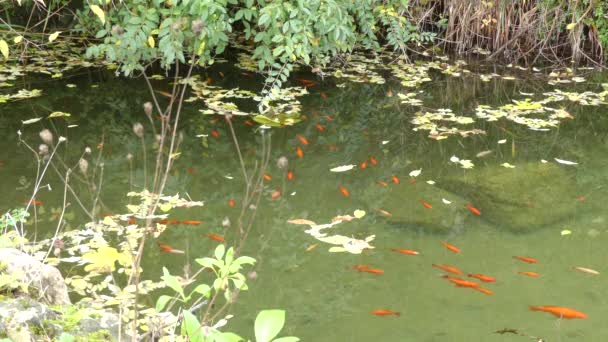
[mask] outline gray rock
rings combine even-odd
[[[16,277],[19,281],[28,285],[28,288],[37,290],[39,299],[43,300],[49,304],[62,305],[71,303],[68,293],[68,289],[62,276],[58,269],[52,266],[44,264],[35,258],[14,248],[0,248],[0,263],[3,267],[3,272]]]

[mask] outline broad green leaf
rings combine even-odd
[[[274,337],[276,337],[282,328],[284,324],[285,320],[285,310],[262,310],[257,316],[254,324],[254,328],[255,332],[256,342],[268,342],[272,341]]]
[[[183,292],[183,287],[176,277],[171,275],[168,271],[166,267],[163,267],[163,276],[161,276],[161,278],[165,283],[165,284],[179,294],[183,298],[181,299],[185,299],[184,290]]]
[[[211,288],[209,285],[205,284],[199,284],[193,291],[193,292],[198,293],[203,295],[203,296],[208,298],[210,295]]]
[[[214,253],[215,257],[217,260],[221,260],[223,258],[225,251],[225,246],[222,244],[221,244],[217,246]]]
[[[183,316],[184,320],[183,320],[181,328],[181,332],[182,336],[187,336],[190,342],[203,342],[203,335],[201,326],[197,318],[193,314],[186,310],[183,310]]]
[[[214,258],[204,257],[206,258],[201,258],[195,259],[195,261],[204,267],[209,268],[214,268],[215,265],[216,267],[218,263],[217,260],[213,259]]]
[[[105,14],[103,10],[97,5],[90,5],[90,8],[94,14],[96,14],[102,23],[103,24],[105,25]]]
[[[161,312],[165,307],[167,304],[173,297],[167,295],[163,295],[159,297],[156,303],[156,310],[157,312]]]
[[[0,53],[5,57],[3,58],[8,59],[9,57],[9,49],[8,45],[5,40],[1,39],[0,40]]]
[[[51,42],[52,42],[57,39],[59,35],[61,32],[62,31],[57,31],[55,32],[50,35],[49,34],[48,41]]]
[[[245,341],[243,338],[233,333],[229,332],[224,332],[217,335],[215,341],[218,342],[238,342]]]
[[[255,264],[256,260],[254,258],[247,256],[241,256],[235,260],[235,264],[236,263],[240,265],[245,264]]]

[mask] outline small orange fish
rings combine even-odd
[[[308,139],[301,135],[296,135],[297,139],[304,145],[309,145],[309,143]]]
[[[529,306],[530,310],[535,311],[547,312],[552,314],[558,318],[573,319],[577,318],[578,319],[583,319],[587,318],[587,314],[570,308],[555,306]]]
[[[245,121],[244,119],[244,124],[251,127],[255,125],[254,124],[251,120],[246,119]]]
[[[453,277],[446,275],[445,275],[441,277],[444,278],[453,283],[458,287],[462,287],[475,288],[480,286],[478,283],[459,278]]]
[[[272,179],[271,175],[267,174],[263,174],[265,175],[263,176],[266,181],[270,181]]]
[[[371,164],[373,165],[377,165],[378,163],[376,159],[372,156],[371,155],[369,159]]]
[[[481,214],[481,212],[476,208],[470,204],[466,204],[466,206],[470,212],[478,216],[482,215]]]
[[[203,222],[202,221],[196,220],[185,220],[181,221],[181,224],[188,225],[199,225]]]
[[[475,278],[484,282],[496,282],[496,279],[492,277],[486,275],[480,274],[468,274],[468,277]]]
[[[386,182],[382,181],[377,181],[376,183],[381,186],[383,187],[387,187],[388,185]]]
[[[38,200],[34,199],[32,199],[31,202],[31,204],[36,206],[43,205],[43,201]],[[27,200],[26,200],[22,203],[27,204],[31,201]]]
[[[288,171],[287,174],[287,179],[289,180],[293,180],[294,178],[294,172],[292,171]]]
[[[303,150],[298,146],[297,148],[296,146],[296,154],[298,158],[303,158],[304,154]]]
[[[379,316],[386,316],[393,315],[399,317],[401,313],[383,309],[377,309],[379,310],[374,310],[373,309],[372,314]]]
[[[234,208],[236,204],[235,200],[234,199],[230,199],[228,202],[228,204],[230,208]]]
[[[186,253],[184,251],[175,249],[169,245],[160,243],[157,243],[160,250],[163,252],[177,254],[182,254]]]
[[[478,291],[487,295],[492,295],[493,293],[494,292],[490,290],[482,287],[474,287],[476,288],[472,288]]]
[[[318,83],[313,81],[301,78],[296,78],[296,82],[297,81],[302,84],[305,88],[310,87],[312,87],[318,85]]]
[[[329,116],[330,115],[325,115],[324,117],[326,120],[332,122],[330,121],[334,121],[333,117]]]
[[[211,135],[215,138],[219,138],[220,135],[219,134],[216,130],[212,130],[211,133]]]
[[[326,99],[328,98],[327,94],[325,92],[321,92],[320,94],[321,98]]]
[[[328,150],[333,151],[337,151],[338,149],[339,148],[335,145],[328,145],[327,148]]]
[[[367,167],[367,162],[365,161],[361,163],[360,166],[361,169],[366,169]]]
[[[409,255],[419,255],[419,252],[413,250],[405,249],[392,248],[389,250],[404,254]]]
[[[133,225],[137,223],[136,222],[135,218],[131,217],[130,217],[128,221],[129,225]]]
[[[281,193],[279,190],[277,190],[271,194],[271,199],[275,199],[279,197],[280,197]]]
[[[416,178],[412,177],[413,178],[410,178],[408,182],[411,184],[416,184]]]
[[[450,244],[446,242],[441,242],[444,247],[449,250],[455,253],[460,253],[461,250],[455,246]]]
[[[175,220],[161,219],[163,220],[159,220],[158,223],[167,225],[172,224],[179,224],[180,222],[179,220]]]
[[[432,264],[432,266],[440,269],[447,272],[459,275],[463,274],[463,272],[457,268],[455,267],[443,264]]]
[[[419,200],[422,205],[426,208],[428,209],[432,209],[434,207],[431,204],[423,200]]]
[[[383,215],[389,217],[393,215],[389,212],[385,210],[381,209],[377,209],[377,212]]]
[[[353,269],[359,270],[359,271],[364,269],[368,269],[371,268],[367,265],[358,264],[360,265],[355,265],[354,264]]]
[[[221,235],[211,234],[207,234],[207,237],[211,239],[219,242],[223,242],[225,241],[224,237],[220,236]]]
[[[349,191],[344,187],[343,186],[339,186],[339,189],[343,196],[345,197],[349,197],[350,195]]]
[[[318,124],[316,124],[316,129],[320,132],[326,131],[325,130],[325,129],[322,125]]]
[[[580,202],[584,202],[585,201],[585,197],[581,195],[581,196],[578,197],[578,199]]]
[[[171,98],[173,97],[172,94],[168,93],[169,92],[155,90],[155,92],[161,95],[166,97]]]
[[[398,177],[393,175],[392,177],[391,175],[392,182],[395,184],[400,184],[400,181]]]
[[[357,271],[362,272],[364,272],[379,275],[384,274],[384,270],[380,269],[372,268],[363,268],[365,269],[360,269]]]
[[[539,273],[527,271],[528,272],[524,272],[520,271],[519,273],[518,271],[518,274],[525,275],[531,277],[539,277],[540,275]]]
[[[530,257],[518,256],[513,256],[513,258],[514,258],[527,263],[531,263],[535,264],[539,262],[535,259]]]

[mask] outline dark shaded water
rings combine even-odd
[[[462,138],[456,135],[440,141],[429,139],[425,131],[412,132],[411,117],[421,109],[400,103],[397,92],[408,93],[391,77],[385,85],[347,83],[342,89],[333,86],[344,82],[331,79],[314,88],[302,100],[307,120],[295,126],[267,131],[272,140],[272,159],[268,173],[274,178],[266,183],[256,222],[243,254],[256,257],[258,278],[250,283],[250,291],[241,293],[228,329],[251,337],[255,312],[269,307],[288,310],[284,334],[299,336],[304,341],[525,341],[526,337],[492,333],[507,327],[552,341],[604,341],[608,330],[603,323],[606,312],[606,216],[608,157],[606,105],[590,106],[561,102],[552,106],[567,110],[575,117],[544,133],[504,121],[474,123],[487,134]],[[116,79],[106,72],[84,71],[60,80],[34,76],[18,80],[19,87],[43,88],[43,97],[0,104],[0,125],[5,137],[0,143],[2,210],[13,208],[29,198],[35,175],[35,161],[31,153],[17,143],[17,130],[36,148],[39,142],[38,131],[44,127],[68,138],[68,147],[59,153],[72,166],[87,145],[95,149],[104,138],[104,174],[101,197],[104,207],[100,213],[125,213],[126,191],[142,189],[143,179],[141,145],[131,131],[133,122],[146,120],[140,105],[151,98],[142,79]],[[161,254],[153,243],[147,248],[144,264],[146,278],[157,279],[164,264],[175,274],[195,258],[210,254],[217,242],[201,237],[209,233],[225,235],[228,243],[235,238],[234,230],[221,228],[224,216],[236,220],[244,182],[226,124],[199,113],[200,103],[195,102],[185,107],[182,126],[183,146],[164,193],[185,193],[207,204],[202,208],[173,214],[170,218],[204,221],[200,226],[172,225],[158,240],[188,252],[184,255]],[[516,74],[520,79],[482,82],[473,74],[455,78],[431,71],[432,81],[417,88],[426,109],[450,108],[459,115],[473,116],[477,104],[501,105],[527,97],[520,93],[535,93],[534,99],[543,99],[542,92],[555,89],[599,92],[606,75],[588,72],[586,83],[550,86],[543,77],[501,68],[497,73]],[[366,217],[336,226],[333,233],[361,239],[375,233],[374,249],[360,255],[327,252],[330,246],[304,233],[307,227],[289,224],[288,219],[305,218],[324,224],[337,215],[352,214],[355,209],[366,210]],[[485,287],[495,292],[491,295],[450,285],[432,263],[453,265],[468,273],[483,273],[499,279]],[[39,235],[55,229],[51,213],[61,205],[62,187],[53,173],[48,174],[52,191],[42,190],[38,197]],[[214,85],[255,90],[261,80],[243,77],[238,69],[222,64],[200,75],[214,79]],[[237,118],[234,122],[247,165],[252,165],[260,152],[260,133]],[[573,308],[589,314],[586,320],[557,320],[549,314],[529,311],[528,305],[555,305]],[[343,173],[331,173],[329,169],[343,164],[359,164],[373,155],[379,164]],[[73,116],[21,126],[21,120],[48,115],[52,111],[70,112]],[[295,179],[289,182],[274,164],[279,156],[288,156]],[[351,266],[364,263],[385,270],[383,276],[355,271]],[[86,220],[73,203],[74,217],[67,220],[71,228],[79,228]],[[453,155],[475,162],[473,170],[466,170],[449,161]],[[75,189],[89,206],[92,198],[86,186],[75,182]],[[370,313],[378,308],[401,312],[401,316],[376,317]],[[388,248],[407,248],[421,252],[414,257],[391,252]],[[526,264],[512,258],[515,254],[538,258],[538,264]],[[599,270],[599,277],[574,271],[574,265]],[[443,248],[440,241],[448,241],[463,250],[457,255]],[[462,201],[475,205],[483,213],[479,217],[468,211]],[[522,276],[517,271],[538,271],[539,278]],[[158,90],[167,90],[167,80],[153,81]],[[557,164],[554,158],[576,161],[576,166]],[[416,169],[423,169],[413,184],[408,174]],[[552,166],[549,174],[535,173],[545,167],[544,159]],[[125,155],[135,155],[132,175]],[[196,136],[217,130],[220,138]],[[377,208],[391,211],[392,219],[377,213]],[[350,191],[348,199],[339,193],[340,184]],[[305,136],[311,144],[303,146],[295,134]],[[295,146],[302,146],[304,158],[296,158]],[[476,158],[477,152],[493,150],[487,157]],[[273,201],[270,195],[279,188],[283,194]],[[520,224],[523,215],[529,216],[530,226]],[[526,179],[534,180],[524,188],[516,187]],[[236,199],[237,208],[228,207],[228,199]],[[514,165],[514,170],[498,166],[504,162]],[[401,180],[400,185],[390,182],[393,174]],[[389,182],[388,187],[378,186],[377,181]],[[419,200],[433,204],[427,210]],[[148,130],[147,141],[154,140]]]

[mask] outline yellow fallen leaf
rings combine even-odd
[[[155,46],[155,41],[153,37],[151,36],[149,36],[147,41],[149,46],[152,48],[156,47]]]
[[[162,205],[161,203],[159,207],[161,211],[166,212],[171,210],[172,209],[172,205],[169,203],[163,203]]]
[[[561,233],[562,236],[568,235],[572,234],[572,231],[568,230],[562,230]]]
[[[575,28],[576,27],[576,23],[574,22],[571,23],[566,26],[567,31],[568,30],[571,30]]]
[[[48,41],[51,42],[52,42],[57,39],[59,35],[61,32],[62,31],[57,31],[55,32],[50,35],[49,34]]]
[[[90,8],[93,13],[99,18],[103,25],[104,23],[105,25],[105,14],[103,10],[97,5],[90,5]]]
[[[0,53],[5,57],[3,58],[8,59],[9,57],[9,49],[8,45],[5,40],[1,39],[0,40]]]
[[[365,216],[366,214],[366,212],[362,210],[358,210],[358,209],[354,211],[354,217],[358,219],[359,219]]]

